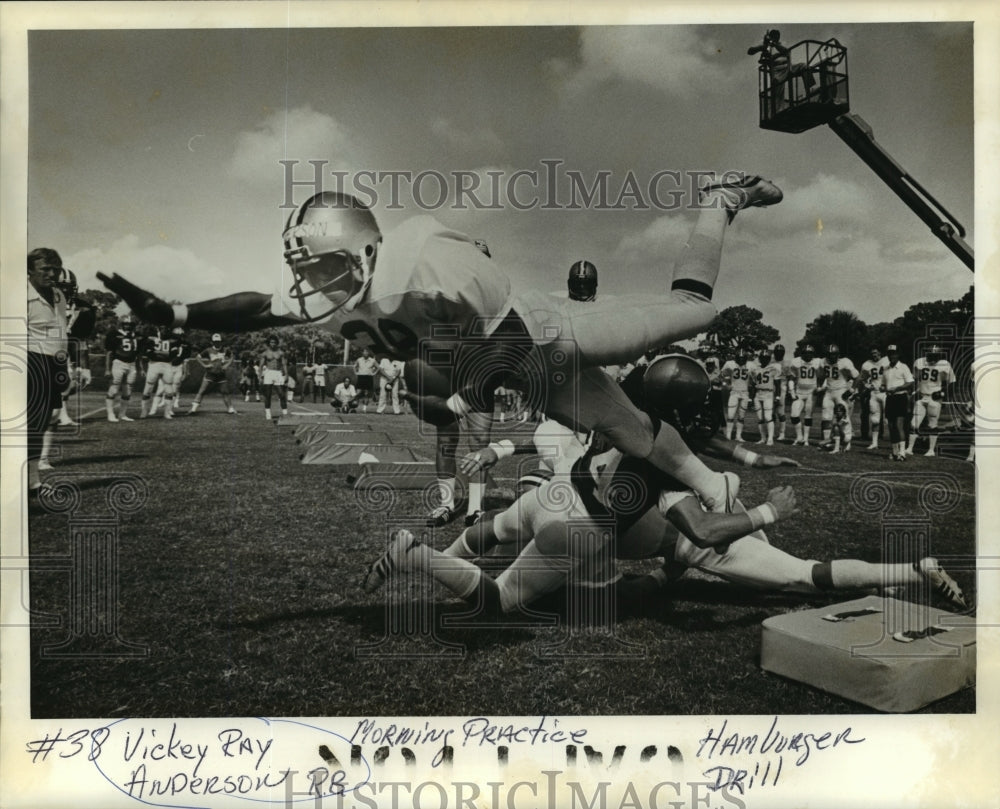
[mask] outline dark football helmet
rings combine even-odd
[[[596,266],[588,260],[580,260],[571,265],[567,282],[568,291],[570,299],[578,301],[591,301],[596,298],[598,282],[598,275]]]

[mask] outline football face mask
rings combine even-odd
[[[283,235],[285,259],[293,273],[293,284],[289,296],[298,302],[302,318],[310,322],[324,320],[362,292],[370,282],[381,234],[370,210],[352,197],[334,192],[324,192],[314,196],[291,214]],[[309,313],[310,303],[317,309],[320,302],[329,303],[318,315]]]

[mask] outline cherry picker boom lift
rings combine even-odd
[[[847,62],[847,49],[834,38],[826,41],[804,40],[788,47],[781,44],[779,31],[773,29],[766,32],[762,44],[748,48],[748,55],[758,54],[758,95],[761,128],[790,133],[799,133],[826,123],[852,149],[970,270],[974,270],[974,250],[965,240],[966,232],[962,224],[914,178],[888,154],[875,139],[872,128],[860,115],[850,113]]]

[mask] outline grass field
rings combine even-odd
[[[427,511],[422,491],[402,491],[388,513],[359,507],[353,491],[331,467],[301,464],[292,429],[265,421],[261,404],[236,402],[241,416],[224,415],[220,398],[209,395],[198,416],[109,424],[98,411],[77,432],[61,434],[50,480],[74,480],[83,498],[72,520],[109,514],[106,496],[117,477],[135,474],[149,489],[144,505],[120,518],[117,567],[119,635],[149,650],[144,656],[83,659],[42,656],[40,650],[65,638],[71,578],[51,560],[68,554],[70,517],[34,506],[30,510],[31,604],[38,618],[32,632],[31,676],[32,714],[35,718],[70,717],[424,715],[857,713],[866,708],[759,669],[760,622],[771,615],[850,599],[848,595],[818,600],[752,593],[703,577],[684,577],[670,597],[620,621],[616,639],[583,634],[564,645],[572,657],[547,654],[564,637],[558,628],[531,626],[441,628],[437,643],[428,636],[389,639],[372,655],[357,654],[357,647],[376,644],[387,634],[386,592],[366,596],[358,584],[363,570],[382,550],[390,525],[420,517]],[[882,554],[880,517],[853,506],[848,493],[856,476],[866,473],[899,474],[890,515],[920,515],[920,486],[932,476],[950,475],[961,492],[952,511],[931,516],[931,551],[946,561],[969,598],[975,599],[974,572],[954,560],[975,554],[974,467],[954,458],[910,458],[906,464],[890,464],[886,451],[868,453],[860,439],[851,454],[835,456],[784,444],[779,451],[800,461],[803,468],[767,473],[712,463],[742,474],[744,501],[757,503],[773,484],[794,483],[803,511],[768,531],[772,543],[807,559],[856,558],[878,562]],[[413,416],[355,415],[433,458],[431,439],[419,436]],[[933,712],[974,712],[976,694],[970,688],[924,709]],[[411,579],[388,591],[415,605],[429,592]],[[436,601],[431,622],[464,609],[440,593],[429,593]],[[500,488],[511,486],[518,458],[510,458],[495,469]],[[461,529],[458,521],[428,538],[436,548],[447,546]],[[87,392],[80,403],[82,413],[103,407],[103,394]],[[62,626],[43,626],[45,615],[58,617]]]

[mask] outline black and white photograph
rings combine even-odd
[[[4,147],[3,212],[4,684],[17,683],[17,719],[5,712],[4,770],[25,776],[6,786],[4,806],[292,806],[737,806],[968,805],[996,796],[985,732],[997,698],[983,650],[997,621],[990,465],[995,446],[995,241],[996,125],[996,79],[978,57],[998,31],[985,5],[965,17],[817,18],[784,5],[712,20],[664,8],[520,15],[512,3],[447,15],[447,4],[323,7],[312,4],[121,4],[130,14],[42,3],[6,30]],[[969,791],[950,790],[931,773],[940,755]],[[88,783],[82,794],[56,786],[71,771]],[[836,792],[838,767],[860,782]],[[27,286],[14,279],[26,254]],[[386,790],[395,771],[409,786]]]

